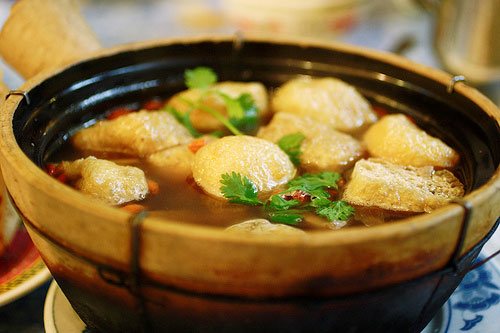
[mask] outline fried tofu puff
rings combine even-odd
[[[184,126],[183,126],[171,115],[164,111],[144,111],[134,112],[124,115],[112,120],[103,120],[88,128],[82,130],[75,134],[72,140],[75,147],[82,150],[101,152],[120,153],[134,156],[143,157],[161,150],[182,144],[188,144],[193,138]]]
[[[448,170],[434,170],[433,166],[421,167],[404,166],[377,159],[360,160],[356,163],[351,176],[343,193],[342,199],[353,205],[368,207],[375,207],[391,211],[416,213],[429,212],[446,204],[453,199],[464,195],[464,188],[460,181]]]
[[[184,179],[191,174],[192,163],[194,159],[194,153],[190,151],[187,145],[179,145],[153,154],[147,157],[147,162],[157,168],[162,170],[166,174],[167,174],[172,178]]]
[[[376,121],[377,117],[370,105],[362,95],[358,93],[354,87],[338,79],[332,78],[317,78],[301,77],[287,82],[279,88],[271,100],[273,112],[285,112],[294,114],[300,116],[308,116],[323,124],[328,125],[340,131],[348,133],[357,133]]]
[[[143,200],[149,192],[146,178],[144,172],[139,168],[128,166],[120,166],[110,161],[94,158],[96,157],[89,157],[71,162],[62,162],[61,166],[65,174],[78,190],[95,198],[112,205],[118,205],[132,201],[136,201]]]
[[[192,172],[192,165],[196,151],[207,144],[216,140],[216,137],[207,135],[196,139],[186,145],[181,145],[166,149],[147,156],[147,162],[151,165],[161,170],[163,174],[168,174],[169,178],[185,179],[187,177],[191,176]]]
[[[459,154],[439,139],[431,136],[418,127],[403,114],[394,114],[385,116],[378,122],[370,127],[364,135],[363,140],[370,154],[375,157],[383,158],[393,163],[404,165],[409,165],[417,167],[428,166],[442,167],[446,168],[455,166],[459,160]]]
[[[303,134],[305,138],[301,145],[300,165],[305,170],[309,172],[329,171],[342,172],[348,168],[364,154],[364,149],[358,141],[349,135],[335,130],[330,126],[320,123],[309,117],[303,117],[288,113],[278,112],[267,126],[260,129],[257,135],[259,137],[273,142],[277,142],[282,138],[287,135],[299,132]]]
[[[306,234],[304,231],[287,225],[282,224],[272,223],[265,219],[255,219],[242,222],[231,226],[225,229],[226,232],[248,236],[302,236]]]
[[[251,95],[259,111],[259,117],[264,117],[269,113],[268,102],[268,97],[267,90],[263,84],[256,82],[235,82],[227,81],[214,84],[211,89],[219,91],[235,99],[246,92]],[[220,122],[211,115],[204,111],[195,109],[190,113],[190,119],[195,129],[205,133],[217,130],[221,130],[225,128]],[[190,105],[185,101],[196,101],[201,97],[202,91],[198,89],[188,89],[175,95],[168,101],[167,105],[173,107],[180,113],[184,113],[190,111]],[[220,96],[210,93],[203,98],[202,103],[218,111],[223,115],[227,115],[226,108],[226,104]]]
[[[203,147],[196,153],[193,165],[193,176],[196,183],[207,193],[218,198],[224,198],[221,192],[221,178],[223,174],[228,174],[235,172],[246,177],[253,182],[258,191],[268,192],[278,186],[286,183],[295,176],[296,170],[289,158],[276,144],[259,138],[248,136],[227,136],[213,142]]]

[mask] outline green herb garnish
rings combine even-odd
[[[292,163],[296,166],[300,165],[301,145],[305,138],[303,134],[299,132],[283,136],[277,143],[280,148],[288,155]]]
[[[220,122],[234,135],[242,135],[242,132],[251,132],[257,127],[259,118],[259,111],[251,95],[246,92],[235,98],[234,98],[212,87],[218,80],[216,73],[211,68],[205,67],[198,67],[186,70],[184,74],[185,84],[189,89],[201,89],[201,96],[195,100],[191,100],[183,99],[181,100],[189,106],[190,110],[200,110],[210,114]],[[206,97],[214,94],[223,100],[227,111],[227,116],[215,109],[204,104],[203,102]],[[192,133],[197,133],[187,115],[188,122],[184,114],[182,117],[177,117],[180,122]]]
[[[225,198],[229,199],[229,202],[234,203],[249,205],[262,205],[262,202],[258,199],[257,194],[258,194],[257,187],[245,176],[243,176],[235,172],[230,173],[232,174],[223,174],[221,177],[221,183],[222,185],[220,189]]]
[[[175,108],[171,106],[167,106],[164,111],[166,111],[175,117],[177,121],[179,121],[189,132],[193,137],[197,138],[201,136],[203,135],[197,131],[194,127],[190,119],[190,115],[192,111],[190,111],[183,113],[178,112]]]
[[[216,83],[218,79],[216,74],[211,68],[207,67],[198,67],[186,70],[184,74],[185,83],[188,88],[194,89],[198,88],[199,89],[205,89]]]
[[[267,203],[267,207],[272,210],[280,211],[284,210],[288,210],[292,207],[299,205],[301,203],[297,200],[291,199],[292,200],[287,200],[282,197],[282,196],[278,195],[274,195],[269,198],[269,199]]]
[[[234,172],[230,174],[223,174],[221,177],[221,191],[224,196],[229,202],[250,205],[263,205],[271,222],[295,225],[304,220],[303,213],[311,212],[326,219],[331,222],[338,221],[347,221],[354,213],[354,208],[344,201],[336,201],[331,198],[332,194],[327,190],[332,189],[338,189],[338,182],[341,178],[340,174],[333,172],[324,172],[316,174],[305,174],[292,180],[287,184],[288,188],[277,194],[270,196],[268,200],[263,202],[258,199],[258,192],[256,186],[246,177]]]
[[[271,212],[268,214],[271,222],[292,225],[297,225],[301,222],[303,221],[303,216],[299,214],[291,212],[285,211],[279,211],[275,212]]]
[[[222,97],[226,104],[227,111],[230,122],[241,131],[249,132],[253,130],[257,127],[259,118],[258,117],[258,110],[256,106],[252,96],[250,94],[246,93],[241,94],[238,98],[233,98],[221,92],[217,93]]]
[[[345,221],[349,219],[354,213],[354,208],[344,201],[331,201],[330,203],[319,207],[317,207],[316,211],[317,215],[327,218],[330,222],[337,221]]]
[[[288,184],[290,188],[302,189],[307,192],[309,192],[309,190],[313,190],[321,188],[329,188],[338,189],[338,185],[337,183],[341,178],[341,174],[334,172],[323,172],[315,174],[310,174],[306,173],[301,176],[291,180]]]
[[[337,183],[341,178],[340,174],[333,172],[324,172],[316,174],[305,174],[292,180],[288,184],[290,192],[295,190],[302,191],[311,195],[312,199],[317,198],[329,199],[330,193],[326,190],[330,188],[335,189],[339,188]]]

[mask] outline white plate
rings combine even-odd
[[[6,251],[0,258],[0,307],[14,301],[35,289],[51,278],[50,273],[44,264],[25,229],[20,227]]]
[[[454,332],[495,333],[499,332],[500,322],[500,268],[491,261],[481,267],[467,274],[460,285],[422,333],[450,333]],[[46,333],[57,333],[61,332],[68,333],[91,333],[75,312],[55,281],[53,281],[47,294],[44,310],[44,322]]]

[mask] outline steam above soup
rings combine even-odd
[[[452,172],[459,160],[458,154],[438,138],[432,137],[402,114],[377,115],[367,100],[353,87],[335,78],[298,78],[287,82],[271,96],[260,82],[219,82],[211,69],[202,67],[186,71],[186,90],[175,95],[166,101],[153,100],[136,109],[121,108],[108,111],[107,118],[77,132],[47,169],[51,175],[93,198],[133,212],[142,210],[183,223],[196,223],[226,227],[228,231],[249,234],[301,234],[300,229],[336,229],[351,225],[372,225],[415,214],[429,212],[464,194],[463,186]]]

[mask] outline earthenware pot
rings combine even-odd
[[[9,96],[1,113],[1,167],[8,190],[45,262],[77,312],[88,325],[106,332],[151,330],[192,331],[332,331],[336,329],[352,332],[379,331],[418,331],[425,325],[458,284],[494,227],[500,213],[500,148],[499,109],[475,90],[440,71],[422,66],[393,55],[342,45],[301,40],[243,39],[231,36],[169,40],[128,46],[106,51],[47,76],[33,78],[22,87],[26,94]],[[44,162],[68,137],[71,131],[116,105],[167,95],[183,89],[183,70],[201,65],[212,67],[223,80],[257,80],[272,88],[297,75],[334,76],[353,84],[372,102],[389,110],[407,113],[431,134],[441,138],[460,152],[463,161],[457,171],[467,191],[463,201],[452,203],[431,213],[370,228],[356,227],[326,232],[313,232],[304,237],[284,238],[250,238],[227,233],[220,229],[131,214],[95,201],[49,177],[42,168]]]

